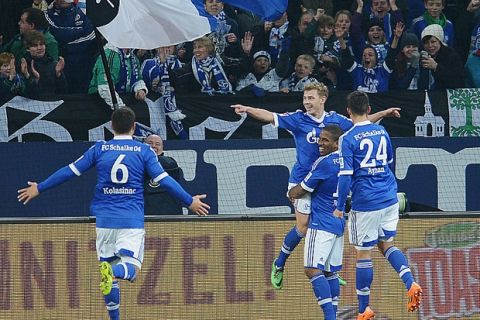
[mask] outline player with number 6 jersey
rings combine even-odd
[[[96,248],[100,266],[101,281],[100,286],[110,318],[114,320],[120,320],[120,290],[118,279],[134,281],[140,271],[143,262],[145,238],[143,185],[145,176],[149,176],[163,187],[174,197],[181,201],[199,216],[207,215],[210,207],[201,200],[207,195],[191,196],[172,178],[166,173],[159,163],[156,155],[149,145],[134,141],[132,137],[135,127],[135,114],[131,109],[125,107],[114,111],[112,115],[112,128],[114,132],[114,140],[97,142],[79,158],[74,162],[58,170],[41,183],[28,182],[29,187],[18,190],[18,201],[26,204],[41,193],[61,184],[74,177],[79,176],[91,168],[96,167],[97,171],[97,183],[90,209],[91,214],[96,217]]]

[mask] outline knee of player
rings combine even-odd
[[[378,248],[382,255],[385,255],[385,253],[390,247],[394,246],[394,245],[392,241],[379,241],[377,245]]]
[[[304,269],[305,275],[310,279],[317,275],[322,273],[322,270],[316,268],[306,267]]]

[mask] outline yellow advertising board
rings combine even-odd
[[[322,319],[323,314],[314,297],[309,283],[303,272],[303,241],[287,262],[283,290],[273,290],[270,284],[270,265],[281,246],[284,234],[292,227],[292,221],[266,220],[203,221],[195,220],[179,222],[150,222],[146,224],[146,250],[142,271],[135,283],[121,282],[121,319]],[[95,251],[95,226],[90,223],[66,224],[0,224],[0,319],[109,319],[98,287],[99,275]],[[408,256],[411,268],[424,290],[423,304],[419,312],[410,314],[406,310],[406,291],[401,281],[385,259],[376,252],[374,256],[374,281],[371,293],[371,304],[379,319],[480,319],[480,219],[432,218],[400,221],[396,243]],[[341,291],[338,319],[354,319],[357,312],[357,300],[355,290],[355,251],[346,241],[342,276],[349,282]]]

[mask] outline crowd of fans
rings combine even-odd
[[[232,94],[236,91],[248,91],[260,96],[273,92],[301,91],[308,83],[323,82],[332,90],[361,90],[372,93],[393,89],[412,90],[437,90],[449,88],[480,87],[480,0],[456,1],[454,8],[448,0],[366,0],[344,1],[322,0],[291,0],[287,11],[277,21],[264,21],[249,12],[226,5],[217,0],[204,0],[205,11],[218,21],[215,32],[190,42],[148,51],[134,48],[117,48],[107,43],[104,47],[116,94],[130,94],[142,101],[150,90],[162,96],[166,112],[173,122],[182,120],[184,116],[176,107],[175,95],[194,90],[210,95]],[[105,74],[93,25],[85,13],[84,0],[33,0],[22,12],[18,21],[19,33],[10,39],[0,36],[0,93],[2,97],[20,95],[31,97],[64,93],[80,93],[99,94],[109,106],[113,105]],[[117,95],[118,105],[123,105],[121,98]]]

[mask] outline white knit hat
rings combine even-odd
[[[440,25],[436,24],[432,24],[428,26],[422,31],[421,36],[422,42],[423,42],[425,37],[427,36],[431,36],[436,37],[439,41],[445,45],[447,44],[444,41],[444,33],[443,29]]]

